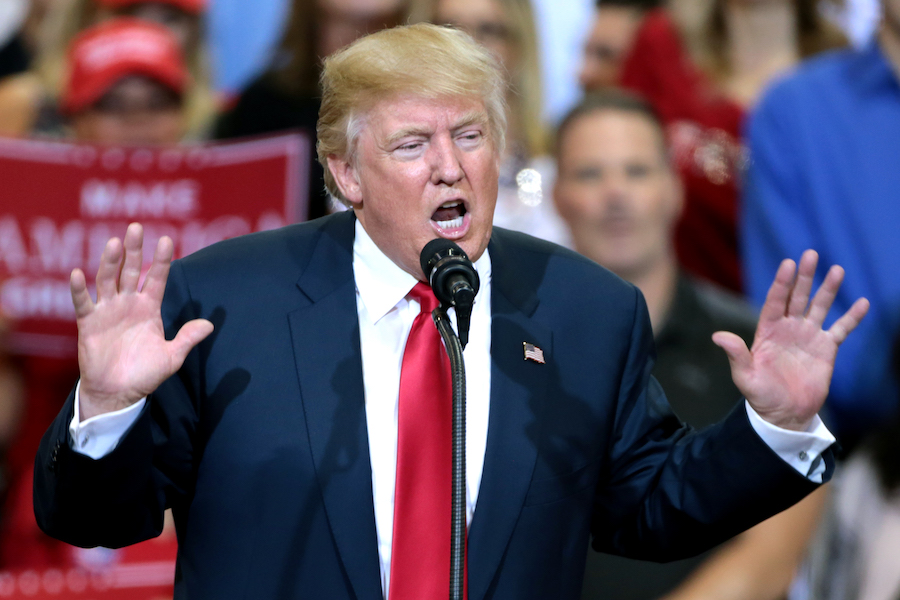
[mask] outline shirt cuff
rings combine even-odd
[[[806,431],[796,431],[784,429],[766,421],[745,401],[745,405],[751,425],[763,441],[781,458],[802,475],[816,483],[822,483],[826,466],[821,454],[835,443],[836,439],[824,424],[817,414]]]
[[[146,397],[126,408],[116,411],[94,416],[82,422],[79,420],[80,412],[80,380],[76,386],[74,402],[74,415],[69,425],[70,447],[76,452],[97,460],[112,452],[139,416],[141,410],[146,402]]]

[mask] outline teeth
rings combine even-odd
[[[444,221],[436,221],[439,228],[446,230],[450,229],[454,229],[462,226],[463,222],[463,216],[458,217],[450,220]]]
[[[459,201],[448,201],[441,205],[441,208],[451,208],[459,205],[462,203]]]

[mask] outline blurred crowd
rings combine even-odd
[[[698,429],[725,417],[740,401],[726,357],[709,339],[716,330],[734,331],[752,344],[756,317],[779,262],[812,247],[821,256],[817,286],[830,264],[844,265],[848,274],[831,312],[841,315],[859,295],[872,301],[869,315],[841,349],[823,419],[841,442],[843,461],[834,480],[802,503],[695,559],[660,566],[591,552],[586,563],[584,597],[608,600],[900,600],[900,364],[900,270],[893,266],[900,250],[900,44],[900,0],[692,0],[437,0],[0,0],[0,137],[62,140],[106,146],[170,146],[301,131],[314,141],[319,104],[319,76],[323,58],[368,32],[422,20],[462,28],[494,53],[508,76],[509,121],[494,223],[571,247],[636,285],[646,297],[657,346],[656,375],[680,417]],[[17,324],[3,315],[0,303],[0,571],[71,565],[74,551],[38,531],[31,510],[31,468],[40,437],[78,377],[75,358],[28,356],[11,351],[4,341]],[[314,148],[309,147],[306,220],[346,208],[327,195]],[[0,214],[13,211],[0,180]]]

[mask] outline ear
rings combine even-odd
[[[343,157],[335,155],[328,155],[327,160],[328,168],[332,175],[338,187],[346,199],[355,206],[361,205],[362,201],[362,194],[357,167],[350,161]]]

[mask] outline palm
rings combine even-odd
[[[92,301],[86,288],[83,272],[73,271],[71,284],[79,335],[79,364],[81,372],[82,412],[87,416],[126,407],[155,390],[160,383],[180,368],[189,350],[213,330],[209,321],[198,320],[187,323],[173,341],[166,341],[161,318],[161,303],[172,255],[171,241],[165,238],[160,241],[143,287],[138,290],[142,258],[142,231],[139,225],[130,225],[123,245],[114,239],[107,244],[97,276],[97,303]]]
[[[827,330],[821,328],[842,280],[843,272],[839,267],[832,267],[815,296],[809,300],[817,259],[815,252],[807,251],[802,258],[795,279],[793,261],[785,261],[779,269],[761,312],[759,326],[750,351],[736,335],[718,332],[713,339],[729,354],[734,382],[757,413],[774,424],[791,429],[804,429],[821,407],[827,396],[838,347],[866,314],[868,302],[861,298]]]

